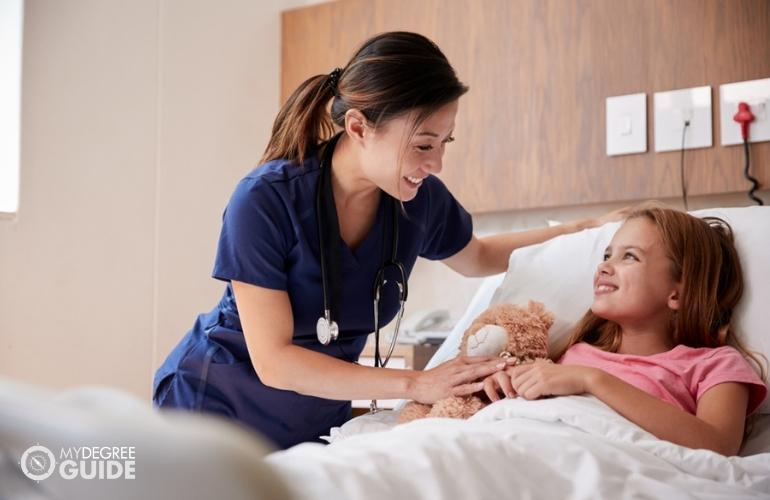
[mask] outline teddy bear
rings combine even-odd
[[[548,331],[554,320],[553,315],[540,302],[530,301],[526,307],[504,303],[490,307],[477,316],[466,330],[461,341],[459,354],[469,356],[498,356],[502,358],[514,358],[512,366],[540,359],[548,360]],[[468,418],[487,405],[487,401],[476,395],[458,397],[454,396],[439,400],[431,405],[414,402],[409,403],[400,411],[399,422],[404,423],[418,418],[433,417]]]

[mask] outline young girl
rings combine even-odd
[[[692,448],[706,448],[725,455],[735,455],[741,446],[746,416],[758,408],[767,394],[763,368],[751,354],[762,374],[761,379],[742,354],[747,354],[735,338],[730,326],[733,311],[743,292],[741,268],[730,226],[719,218],[699,218],[657,205],[647,205],[634,210],[612,239],[594,276],[594,299],[591,307],[577,327],[556,365],[542,362],[514,367],[486,377],[483,389],[492,401],[500,400],[498,393],[532,399],[553,395],[592,394],[628,419],[660,438]]]

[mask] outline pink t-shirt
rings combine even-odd
[[[721,383],[736,382],[747,384],[750,392],[747,415],[756,410],[767,396],[767,387],[752,367],[736,349],[728,346],[716,348],[695,348],[679,345],[666,352],[646,356],[611,353],[582,342],[570,347],[558,362],[567,365],[580,365],[599,368],[640,389],[658,398],[695,415],[699,398],[709,389]]]

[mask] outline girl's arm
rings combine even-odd
[[[623,416],[659,438],[692,448],[704,448],[729,456],[737,454],[742,442],[749,391],[744,383],[724,383],[716,385],[700,396],[695,416],[668,403],[662,401],[608,373],[596,368],[574,365],[563,365],[537,362],[532,364],[508,368],[507,374],[510,378],[510,385],[515,393],[529,400],[549,395],[592,394]],[[485,390],[489,394],[489,387],[503,384],[490,384],[489,379],[500,379],[503,374],[494,374],[486,381]]]
[[[428,404],[451,395],[468,395],[481,389],[480,379],[505,367],[498,357],[458,357],[431,370],[421,371],[366,367],[351,363],[292,344],[293,318],[288,292],[269,289],[241,282],[231,281],[250,358],[256,372],[264,384],[275,388],[294,391],[302,394],[338,400],[407,398]]]
[[[560,235],[576,232],[585,229],[599,226],[605,223],[623,219],[627,214],[630,208],[626,207],[609,213],[594,219],[582,219],[551,227],[535,229],[524,231],[490,236],[478,239],[474,235],[470,242],[458,253],[442,261],[448,266],[457,272],[465,276],[474,277],[488,276],[506,271],[511,252],[515,249],[543,242]]]
[[[598,369],[599,373],[594,378],[587,391],[601,400],[625,417],[659,438],[692,448],[705,448],[727,456],[737,455],[742,442],[749,391],[745,384],[737,383],[725,383],[714,386],[703,394],[699,399],[695,416],[672,405],[662,401],[614,376]]]

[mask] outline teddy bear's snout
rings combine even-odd
[[[501,352],[506,350],[508,343],[508,333],[502,326],[491,324],[482,327],[476,332],[468,337],[467,342],[467,356],[498,356]]]

